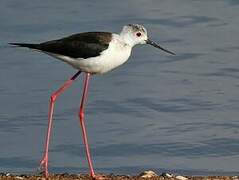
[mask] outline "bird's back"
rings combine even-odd
[[[110,42],[112,37],[112,34],[108,32],[86,32],[84,33],[80,33],[69,36],[61,39],[53,40],[38,44],[16,43],[9,43],[11,44],[23,47],[27,47],[32,49],[36,49],[47,53],[51,53],[65,56],[73,58],[86,58],[99,56],[101,52],[108,48]]]

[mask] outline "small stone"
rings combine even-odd
[[[238,180],[238,176],[233,176],[232,179],[234,180]]]
[[[149,178],[159,176],[153,171],[150,170],[142,172],[139,176],[143,178]]]
[[[178,175],[178,176],[175,177],[176,179],[181,180],[187,180],[189,179],[183,176]]]
[[[164,174],[163,172],[161,176],[168,178],[174,177],[172,176],[174,175],[167,173],[164,172]]]
[[[23,177],[17,176],[16,175],[15,179],[21,180],[25,179]]]

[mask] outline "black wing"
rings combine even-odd
[[[40,50],[46,52],[62,55],[67,56],[74,58],[84,58],[95,57],[99,55],[103,51],[107,49],[112,38],[112,34],[108,32],[88,32],[84,33],[81,33],[69,36],[69,37],[64,38],[56,40],[48,41],[43,43],[37,44],[15,43],[10,43],[10,44],[28,48]]]

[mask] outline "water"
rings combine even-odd
[[[143,169],[154,169],[159,173],[165,171],[190,174],[235,174],[239,172],[239,124],[238,120],[239,114],[239,80],[238,56],[239,44],[238,34],[239,24],[239,2],[235,0],[210,0],[204,1],[190,0],[144,1],[140,0],[122,1],[82,1],[68,0],[43,2],[39,0],[30,1],[2,0],[0,4],[0,34],[1,40],[0,83],[0,170],[9,172],[30,173],[35,171],[42,156],[47,123],[48,103],[50,94],[60,86],[65,80],[77,72],[65,64],[43,54],[24,49],[6,47],[6,42],[40,42],[61,37],[78,32],[97,30],[119,32],[124,24],[133,23],[140,23],[145,25],[149,32],[150,37],[165,47],[176,52],[178,56],[170,56],[152,47],[140,46],[134,48],[133,53],[127,64],[110,73],[92,78],[90,85],[90,94],[86,111],[86,120],[94,162],[97,172],[134,174]],[[61,96],[57,102],[54,120],[54,127],[50,150],[50,170],[54,172],[88,172],[84,153],[77,115],[82,87],[82,77],[80,77],[70,89]]]

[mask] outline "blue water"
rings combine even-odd
[[[49,96],[67,79],[73,75],[76,71],[67,65],[43,54],[20,48],[10,48],[5,45],[9,42],[41,42],[79,32],[90,31],[108,31],[119,32],[124,24],[133,23],[143,24],[148,30],[149,36],[163,46],[175,52],[177,56],[170,56],[152,47],[144,46],[136,46],[129,61],[121,67],[111,73],[93,77],[90,83],[90,92],[86,112],[86,120],[95,168],[98,172],[135,174],[146,169],[153,169],[159,173],[163,171],[190,174],[239,174],[239,64],[238,60],[239,44],[238,34],[239,24],[239,2],[235,0],[209,0],[205,1],[191,0],[181,0],[145,1],[141,0],[119,1],[102,0],[84,1],[69,0],[47,1],[34,0],[30,2],[26,0],[1,0],[0,5],[0,106],[0,172],[34,173],[42,156],[47,123],[47,119]],[[71,88],[62,95],[57,102],[54,119],[54,127],[50,149],[50,172],[84,173],[88,172],[77,115],[82,91],[82,77],[80,77]]]

